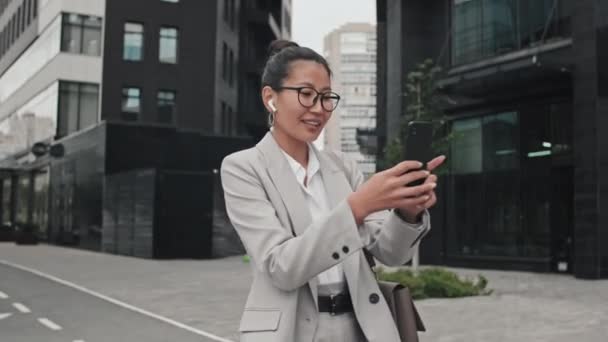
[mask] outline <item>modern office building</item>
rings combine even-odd
[[[365,132],[374,131],[376,122],[376,27],[367,23],[348,23],[334,30],[325,36],[324,43],[324,55],[327,59],[333,71],[332,87],[342,96],[340,104],[325,128],[324,137],[326,147],[344,152],[352,159],[357,161],[364,175],[369,176],[376,171],[375,153],[370,153],[360,145],[357,139],[357,132]]]
[[[204,1],[190,0],[2,0],[0,4],[0,183],[1,202],[0,220],[5,227],[35,227],[42,239],[110,252],[154,257],[223,255],[240,246],[227,231],[211,232],[226,225],[216,170],[226,154],[254,143],[253,137],[266,127],[265,114],[259,102],[259,82],[265,49],[274,38],[289,37],[291,4],[288,0],[247,1],[231,0]]]
[[[378,95],[378,124],[378,137],[381,147],[397,133],[398,121],[408,99],[402,96],[405,77],[424,58],[434,59],[445,70],[438,84],[438,96],[449,118],[449,129],[454,135],[450,145],[449,160],[440,190],[441,202],[433,211],[433,230],[421,248],[421,260],[426,263],[504,269],[568,272],[580,278],[608,278],[608,200],[608,90],[608,2],[587,0],[456,0],[424,1],[378,0]]]

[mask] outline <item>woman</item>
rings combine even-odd
[[[241,341],[279,342],[300,341],[345,341],[398,342],[399,334],[362,250],[366,249],[385,265],[402,265],[411,259],[413,248],[430,228],[428,209],[436,203],[434,189],[438,178],[427,171],[409,171],[422,165],[417,161],[405,161],[390,169],[375,174],[366,183],[355,163],[336,152],[317,150],[312,143],[318,137],[341,98],[331,90],[331,71],[325,59],[312,50],[287,41],[276,41],[271,44],[271,52],[262,77],[262,99],[269,113],[270,131],[255,147],[232,154],[224,159],[221,169],[227,212],[251,259],[253,281],[240,325]],[[429,162],[428,169],[432,170],[443,162],[444,156]],[[404,186],[419,178],[426,178],[424,184],[412,187]]]

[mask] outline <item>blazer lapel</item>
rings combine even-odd
[[[267,163],[267,169],[276,188],[280,194],[288,212],[294,232],[298,235],[302,234],[312,221],[305,197],[302,192],[294,174],[289,164],[275,140],[269,131],[257,146],[263,153]]]
[[[262,140],[257,145],[264,156],[271,179],[280,195],[286,208],[291,221],[291,227],[296,235],[301,235],[312,222],[312,218],[308,209],[308,205],[298,183],[294,174],[280,148],[269,131]],[[315,305],[318,307],[318,278],[314,277],[308,282]]]
[[[320,153],[315,150],[319,159],[320,167],[326,192],[332,209],[346,198],[353,190],[343,168],[335,164],[337,163],[324,153]],[[362,252],[358,252],[350,255],[342,264],[348,287],[355,307],[357,307],[358,292],[358,286],[359,268],[361,260]]]

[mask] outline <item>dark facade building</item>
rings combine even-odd
[[[239,1],[153,0],[60,1],[0,0],[0,220],[4,230],[35,230],[41,239],[96,250],[147,257],[211,257],[243,252],[227,221],[217,172],[224,155],[252,145],[266,128],[265,115],[259,99],[259,85],[266,48],[273,39],[289,37],[291,2],[286,0]]]
[[[608,223],[608,99],[608,2],[587,0],[450,0],[424,1],[378,0],[378,97],[378,119],[378,137],[381,147],[398,134],[395,129],[407,103],[407,97],[403,97],[405,77],[424,58],[434,59],[445,71],[438,83],[438,96],[449,118],[448,129],[453,135],[448,154],[449,162],[439,190],[442,201],[433,210],[433,232],[421,247],[421,261],[432,264],[573,273],[577,278],[608,278]]]

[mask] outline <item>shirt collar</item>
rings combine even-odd
[[[308,168],[306,169],[298,162],[281,148],[281,152],[283,153],[296,177],[297,181],[302,185],[304,185],[304,179],[308,174],[308,182],[319,170],[320,166],[319,161],[313,148],[308,143],[308,149],[309,157]]]

